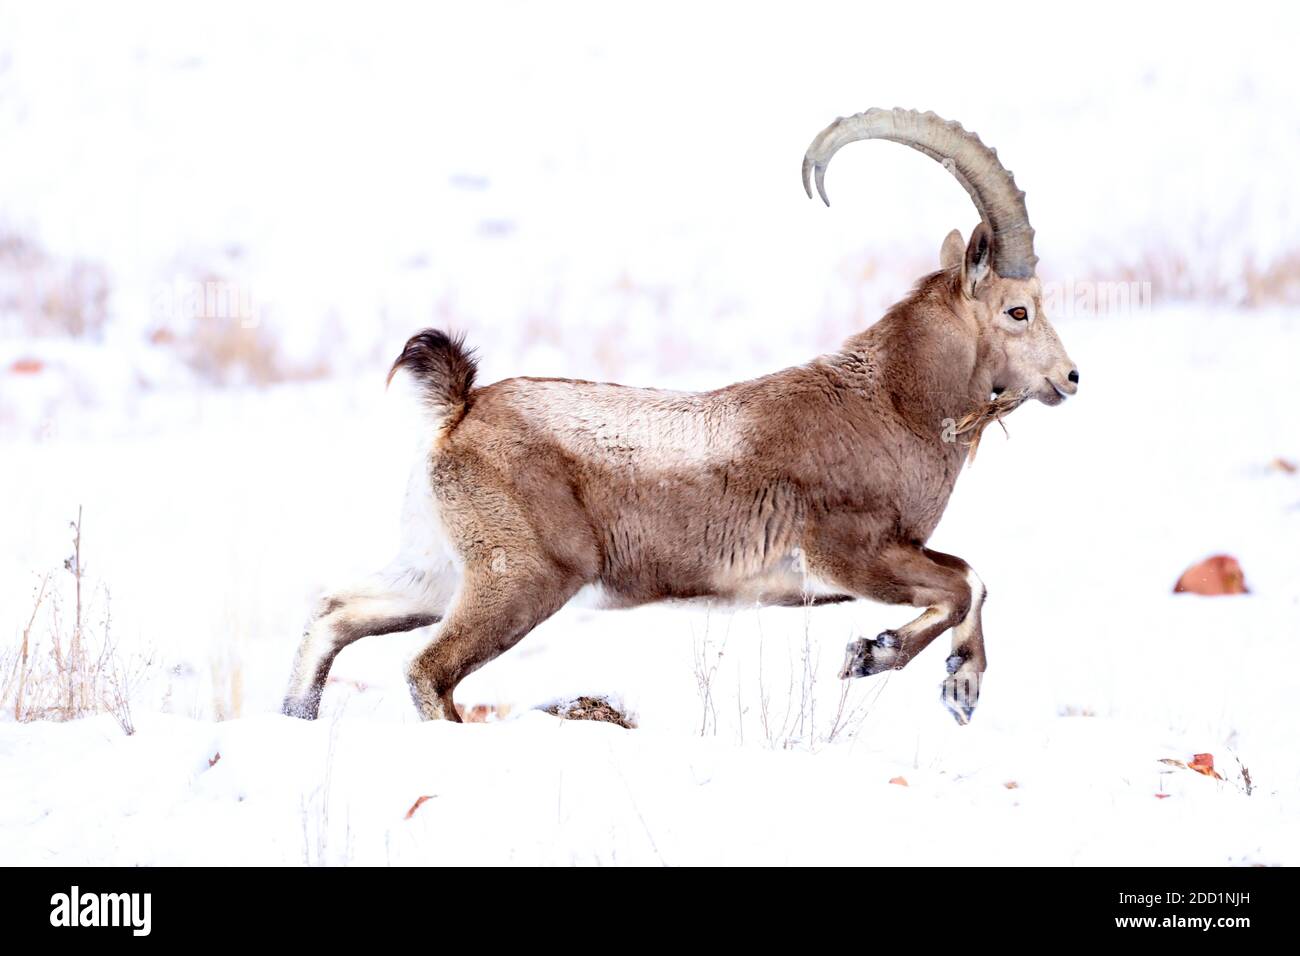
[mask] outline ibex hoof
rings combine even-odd
[[[960,725],[969,723],[979,699],[979,689],[981,674],[977,672],[954,673],[942,683],[942,702]]]
[[[287,716],[308,720],[317,720],[319,706],[319,697],[298,698],[286,697],[282,704],[281,713]]]
[[[895,668],[898,664],[898,650],[899,642],[895,632],[885,631],[872,640],[860,638],[848,643],[846,650],[846,657],[839,676],[842,680],[878,674]]]

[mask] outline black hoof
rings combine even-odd
[[[319,698],[311,699],[286,698],[282,705],[281,713],[286,716],[307,720],[313,720],[317,719],[319,707]]]
[[[968,724],[979,700],[980,674],[967,672],[949,676],[941,686],[941,698],[944,705],[960,725]]]
[[[893,631],[885,631],[872,640],[860,638],[847,644],[846,657],[839,676],[841,680],[874,675],[897,667],[899,639]]]

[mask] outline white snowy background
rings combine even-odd
[[[1299,862],[1300,477],[1270,463],[1300,458],[1295,395],[1300,372],[1300,75],[1295,68],[1296,13],[1282,3],[1156,8],[1135,5],[493,4],[0,4],[0,690],[14,672],[24,629],[43,655],[71,609],[70,522],[82,508],[82,573],[97,628],[110,607],[112,641],[131,673],[131,737],[108,715],[31,723],[0,713],[0,863],[63,863],[813,863],[1294,864]],[[1081,392],[1060,408],[1027,407],[988,435],[932,542],[969,560],[987,583],[988,676],[973,724],[958,728],[939,704],[945,639],[903,671],[842,687],[835,675],[847,640],[901,623],[915,612],[860,602],[818,609],[567,609],[460,686],[458,703],[493,708],[486,724],[420,724],[401,679],[406,661],[437,629],[363,641],[341,654],[316,724],[276,714],[312,595],[385,564],[393,549],[414,424],[406,395],[383,390],[385,368],[411,331],[430,324],[463,329],[481,352],[481,381],[531,373],[701,389],[804,361],[872,321],[936,262],[944,233],[977,221],[966,195],[939,166],[889,143],[845,149],[828,176],[831,210],[805,198],[795,170],[811,137],[838,114],[893,105],[932,109],[981,133],[1027,189],[1044,279],[1059,284],[1148,282],[1150,294],[1126,309],[1059,308],[1055,324],[1081,371]],[[1184,568],[1215,552],[1239,558],[1251,593],[1211,599],[1170,593]],[[539,708],[576,695],[606,696],[635,718],[637,729],[558,719]],[[233,292],[238,308],[195,306],[194,289]],[[1221,780],[1173,765],[1212,753]],[[33,606],[46,575],[63,617]]]

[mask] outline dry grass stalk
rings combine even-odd
[[[8,710],[11,697],[14,720],[69,720],[98,713],[112,714],[127,735],[134,732],[129,694],[150,663],[146,660],[126,660],[120,656],[112,635],[110,596],[106,588],[87,591],[83,559],[81,510],[73,523],[73,553],[64,563],[64,569],[72,576],[73,600],[72,621],[64,622],[59,588],[51,588],[52,575],[43,576],[27,623],[24,627],[0,700]],[[102,608],[102,618],[96,622],[87,621],[92,608]],[[38,622],[46,626],[41,635]]]
[[[835,707],[828,724],[818,718],[817,707],[820,655],[812,636],[811,621],[812,604],[805,605],[802,638],[797,666],[792,651],[787,654],[788,673],[784,714],[779,716],[772,706],[771,695],[765,679],[764,651],[766,643],[760,623],[757,653],[757,685],[759,720],[762,737],[770,749],[804,749],[813,753],[822,746],[857,735],[870,712],[874,698],[858,692],[858,688],[853,681],[840,681]],[[740,742],[743,743],[744,714],[750,709],[738,701]],[[744,690],[738,685],[738,695],[744,697]]]
[[[109,318],[110,285],[108,271],[102,263],[80,258],[65,258],[52,253],[30,238],[0,228],[0,332],[26,338],[63,337],[101,340]]]
[[[24,694],[29,668],[32,629],[44,600],[49,581],[49,573],[42,577],[28,622],[24,627],[19,651],[9,679],[6,683],[3,696],[7,698],[12,686],[14,698],[14,720],[20,720],[24,707]]]

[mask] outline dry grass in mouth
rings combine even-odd
[[[959,439],[964,435],[970,434],[970,438],[964,442],[968,448],[967,463],[973,463],[983,433],[990,423],[996,422],[1006,430],[1001,420],[1030,398],[1030,390],[1026,388],[1012,393],[1003,393],[992,399],[982,407],[962,418],[956,425],[955,434]]]

